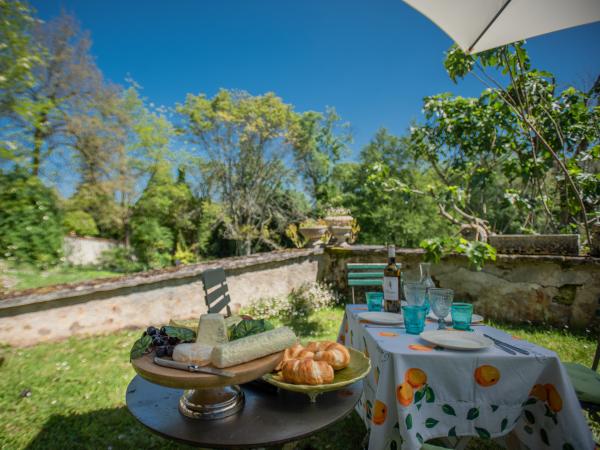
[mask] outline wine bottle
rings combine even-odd
[[[386,312],[401,313],[400,302],[401,276],[401,271],[396,263],[395,254],[395,246],[391,244],[388,248],[388,263],[384,270],[383,290],[384,292],[384,309]]]

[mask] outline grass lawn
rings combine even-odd
[[[0,274],[3,278],[7,279],[9,283],[3,282],[10,286],[10,290],[16,290],[27,289],[66,283],[73,283],[86,280],[118,276],[123,274],[90,268],[78,267],[60,266],[44,271],[32,267],[22,266],[13,268],[5,269],[4,273]]]
[[[105,336],[82,338],[72,338],[67,341],[22,349],[6,348],[0,349],[5,359],[0,371],[0,448],[13,449],[89,449],[183,449],[188,447],[170,442],[149,432],[131,417],[124,404],[125,390],[134,373],[128,362],[129,349],[140,331],[124,331]],[[521,337],[541,344],[557,352],[564,360],[576,361],[590,365],[595,345],[591,338],[556,330],[544,330],[540,328],[495,325]],[[364,427],[355,413],[329,429],[299,443],[298,449],[336,449],[345,450],[358,449],[364,433]],[[304,336],[320,339],[334,339],[343,313],[341,307],[321,311],[313,315],[308,322],[295,324],[295,329]]]

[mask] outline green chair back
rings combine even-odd
[[[347,263],[346,267],[347,275],[347,286],[351,288],[352,296],[352,303],[355,303],[355,287],[379,287],[383,286],[383,272],[387,264],[377,263]]]

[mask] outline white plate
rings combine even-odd
[[[436,345],[450,349],[459,350],[478,350],[487,348],[493,345],[493,342],[489,339],[476,333],[441,330],[429,330],[421,333],[420,337],[425,340]]]
[[[472,318],[471,323],[474,324],[483,322],[484,319],[483,316],[476,314],[472,314]],[[434,315],[432,311],[430,311],[427,317],[432,320],[433,320],[437,322],[438,318]],[[446,316],[445,321],[447,324],[451,324],[452,320],[451,313],[450,313]]]
[[[403,324],[403,318],[400,314],[384,312],[371,311],[369,312],[363,312],[358,314],[358,318],[362,320],[366,320],[373,323],[380,324]]]

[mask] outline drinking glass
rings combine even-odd
[[[367,292],[366,294],[368,311],[381,311],[383,304],[383,292]]]
[[[425,306],[411,305],[402,307],[404,318],[404,323],[406,330],[407,334],[419,334],[423,331],[425,323],[425,319],[427,314],[427,309]]]
[[[419,264],[420,274],[421,275],[420,280],[421,284],[425,286],[427,291],[424,304],[428,307],[428,315],[430,310],[429,289],[436,288],[436,286],[431,276],[431,263],[426,263],[424,262]]]
[[[427,288],[419,282],[406,282],[403,287],[406,300],[409,305],[423,306],[425,301],[426,297]]]
[[[429,298],[432,310],[434,314],[438,319],[438,330],[446,329],[445,322],[445,318],[449,313],[453,298],[453,291],[450,289],[433,288],[429,290]]]
[[[469,303],[457,303],[452,303],[451,310],[452,320],[453,324],[453,328],[460,330],[470,330],[470,326],[472,318],[473,309],[473,305]]]

